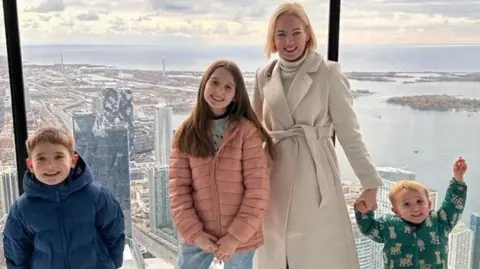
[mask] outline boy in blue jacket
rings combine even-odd
[[[74,139],[68,132],[52,127],[47,127],[41,129],[26,141],[29,156],[27,160],[28,171],[24,175],[23,183],[25,192],[11,206],[4,231],[4,252],[8,269],[114,269],[122,266],[125,243],[125,232],[124,216],[118,202],[106,188],[93,181],[93,177],[89,167],[85,163],[74,151]]]

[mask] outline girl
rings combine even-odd
[[[255,249],[263,244],[262,223],[268,204],[270,183],[268,166],[269,158],[273,156],[273,148],[271,139],[254,114],[240,69],[233,62],[221,60],[214,63],[207,69],[200,83],[196,104],[191,113],[175,133],[170,159],[169,182],[169,190],[173,217],[181,238],[177,268],[182,269],[208,269],[214,258],[225,261],[225,269],[238,268],[251,269]]]

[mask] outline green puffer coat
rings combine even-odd
[[[423,223],[415,225],[405,221],[398,216],[388,215],[375,219],[373,211],[363,214],[355,210],[357,223],[362,234],[363,234],[376,242],[384,244],[383,255],[384,263],[386,269],[406,268],[411,269],[446,269],[448,264],[448,236],[450,232],[459,220],[464,209],[466,198],[467,187],[464,182],[459,182],[452,180],[447,191],[445,198],[439,210],[430,212],[429,216]]]

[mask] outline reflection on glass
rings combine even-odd
[[[173,268],[177,249],[177,234],[170,217],[166,181],[169,165],[165,161],[175,128],[187,115],[193,104],[201,75],[208,64],[220,58],[227,58],[238,63],[244,74],[248,88],[252,90],[255,71],[266,63],[262,50],[268,16],[281,1],[216,1],[172,4],[156,1],[140,4],[134,1],[50,1],[18,0],[20,31],[23,48],[26,105],[29,133],[46,123],[68,128],[75,136],[78,150],[92,167],[97,179],[113,191],[128,216],[128,232],[131,237],[124,267],[135,264],[141,268]],[[460,155],[473,164],[480,162],[480,124],[479,57],[478,12],[474,1],[460,1],[454,6],[445,1],[426,2],[418,1],[359,1],[346,1],[342,9],[340,61],[350,80],[356,109],[364,138],[373,160],[383,174],[386,185],[378,191],[379,213],[389,213],[390,205],[386,197],[390,184],[399,178],[417,179],[429,187],[438,207],[443,198],[451,170],[450,163]],[[0,175],[0,195],[2,199],[0,214],[8,211],[6,200],[18,196],[11,187],[15,169],[15,158],[6,55],[4,48],[0,54]],[[470,194],[462,221],[466,226],[459,226],[451,236],[450,265],[463,269],[480,269],[480,217],[476,213],[480,207],[480,197]],[[352,217],[361,269],[382,268],[381,246],[359,235]],[[328,1],[303,1],[321,44],[326,42]],[[353,204],[360,190],[339,145],[339,156],[347,205]],[[466,178],[470,193],[480,190],[479,170],[471,168]]]
[[[480,132],[480,93],[478,89],[480,82],[480,69],[469,60],[480,57],[479,39],[471,37],[474,28],[470,22],[476,21],[476,16],[466,8],[473,1],[466,1],[457,7],[441,1],[420,6],[420,2],[402,1],[378,3],[359,1],[348,5],[342,11],[342,38],[340,52],[341,63],[350,78],[356,112],[359,119],[362,133],[372,158],[384,180],[384,186],[378,190],[378,208],[374,215],[379,216],[392,212],[388,194],[394,183],[402,179],[418,180],[430,189],[430,199],[435,209],[439,208],[443,201],[448,183],[452,176],[452,163],[460,156],[477,163],[480,159],[480,148],[475,133]],[[469,190],[466,207],[461,221],[449,235],[449,249],[448,268],[480,269],[480,243],[478,219],[479,198],[470,194],[480,189],[480,185],[474,179],[480,176],[479,172],[470,169],[465,177]],[[384,268],[382,253],[383,244],[378,244],[358,233],[352,206],[361,190],[341,148],[337,147],[344,180],[344,191],[351,214],[361,269]]]

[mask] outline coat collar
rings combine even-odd
[[[270,80],[268,80],[263,89],[263,92],[265,100],[271,108],[277,119],[285,129],[293,125],[294,125],[293,115],[303,99],[309,91],[312,85],[312,74],[318,70],[324,58],[317,53],[312,51],[311,51],[300,67],[292,83],[291,89],[286,97],[284,88],[282,84],[280,64],[277,62],[272,72]]]

